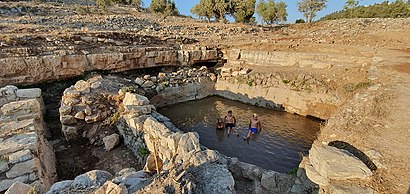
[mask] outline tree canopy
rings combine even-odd
[[[154,13],[160,13],[166,15],[164,16],[177,15],[179,14],[179,12],[174,1],[172,0],[152,0],[150,5],[149,10]]]
[[[205,18],[210,22],[213,17],[217,21],[225,21],[225,16],[230,15],[234,18],[236,22],[244,22],[246,23],[251,22],[255,11],[256,0],[200,0],[200,2],[195,5],[191,10],[191,13]]]
[[[394,2],[389,2],[387,1],[380,3],[368,6],[357,6],[350,9],[346,9],[329,14],[320,19],[323,20],[330,20],[346,18],[406,18],[410,17],[410,1],[398,0]]]
[[[287,12],[286,7],[287,9],[287,4],[284,2],[280,1],[276,3],[275,4],[274,0],[269,0],[266,2],[262,0],[260,0],[257,5],[256,10],[256,11],[261,18],[264,23],[271,24],[281,22],[283,22],[287,20]]]
[[[316,16],[317,12],[321,11],[322,10],[327,7],[326,6],[327,0],[299,0],[301,1],[297,2],[299,12],[303,13],[304,16],[309,23],[313,21],[313,20]]]

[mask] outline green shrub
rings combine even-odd
[[[297,23],[305,23],[305,20],[303,19],[298,19],[294,22]]]
[[[372,84],[371,82],[367,81],[365,82],[360,82],[355,85],[354,90],[357,90],[358,89],[370,87]]]
[[[106,8],[112,4],[112,1],[110,0],[96,0],[96,2],[97,6],[103,9],[108,9]]]
[[[296,167],[297,168],[293,168],[289,171],[289,175],[293,175],[296,176],[297,174],[298,168]]]
[[[136,92],[135,88],[133,86],[129,86],[127,87],[122,87],[120,90],[121,92],[125,94],[125,93],[129,92],[134,93]]]
[[[145,157],[148,156],[149,152],[149,150],[145,147],[139,147],[138,152],[138,153],[141,157]]]

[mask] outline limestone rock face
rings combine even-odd
[[[31,186],[30,185],[19,182],[14,182],[10,187],[5,193],[6,194],[29,194],[30,192],[34,192],[34,188]]]
[[[204,194],[211,193],[233,193],[234,189],[234,183],[235,185],[234,179],[232,175],[227,168],[221,165],[213,164],[206,164],[200,166],[194,170],[193,174],[199,181],[196,189],[194,193]]]
[[[110,151],[116,147],[114,146],[117,146],[119,144],[120,140],[120,136],[117,134],[114,134],[107,136],[103,138],[103,140],[105,147],[106,151]]]
[[[371,171],[364,163],[354,156],[348,152],[334,147],[322,145],[314,145],[311,149],[309,153],[309,160],[312,165],[319,175],[324,178],[336,180],[359,179],[364,179],[372,175]]]

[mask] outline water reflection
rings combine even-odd
[[[319,123],[313,120],[300,116],[253,106],[217,97],[211,97],[201,100],[188,102],[169,106],[161,108],[157,111],[170,118],[174,124],[182,130],[187,131],[197,131],[200,137],[200,142],[208,148],[217,150],[226,155],[239,158],[240,160],[260,166],[264,168],[286,173],[291,169],[298,166],[300,160],[300,156],[299,152],[308,152],[319,128]],[[227,136],[227,130],[220,130],[216,129],[216,123],[218,118],[224,118],[228,110],[232,110],[237,120],[237,127],[240,137],[233,135]],[[243,137],[247,134],[250,119],[253,113],[257,113],[264,129],[256,135],[253,135],[249,141],[243,141]]]

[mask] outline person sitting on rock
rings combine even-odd
[[[235,133],[239,138],[239,134],[235,128],[236,124],[236,119],[233,115],[231,110],[229,110],[227,116],[226,115],[224,119],[225,127],[226,129],[227,127],[228,133],[227,131],[228,137],[232,132],[236,132]]]
[[[260,120],[259,121],[258,116],[255,112],[250,120],[249,127],[249,128],[247,136],[244,137],[244,140],[248,140],[251,136],[252,135],[258,133],[262,128],[262,126]]]
[[[223,128],[224,130],[224,124],[223,119],[219,118],[218,119],[216,125],[216,129],[222,130]]]

